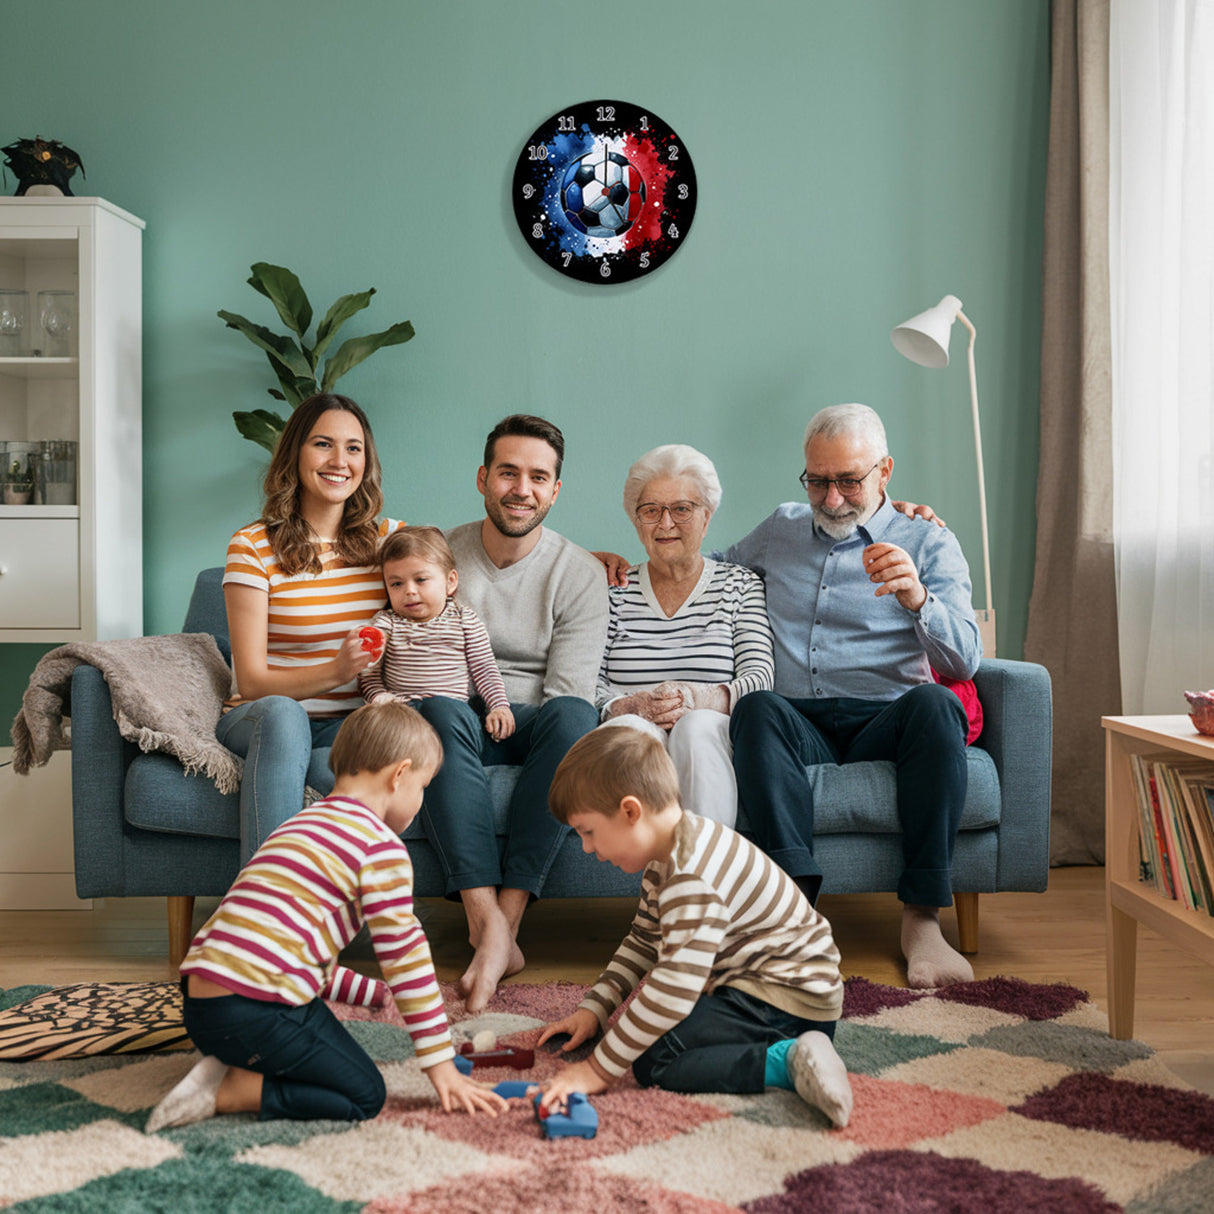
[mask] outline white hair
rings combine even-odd
[[[714,514],[721,500],[722,492],[717,472],[711,460],[696,449],[684,444],[666,444],[653,449],[635,461],[629,469],[623,491],[623,503],[626,514],[632,520],[642,492],[648,483],[658,477],[687,477],[696,482],[701,501],[707,507],[710,516]]]
[[[823,408],[813,416],[806,429],[802,448],[807,453],[812,440],[819,437],[830,439],[842,436],[854,437],[863,440],[877,459],[885,459],[888,455],[888,445],[884,427],[877,413],[865,404],[851,403]]]

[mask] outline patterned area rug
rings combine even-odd
[[[22,1211],[125,1211],[420,1214],[660,1214],[913,1212],[1194,1214],[1214,1209],[1214,1101],[1175,1080],[1143,1044],[1109,1039],[1104,1015],[1073,987],[993,979],[927,994],[852,980],[836,1043],[852,1074],[856,1109],[846,1130],[833,1131],[792,1093],[687,1097],[625,1084],[593,1100],[601,1121],[596,1138],[547,1141],[522,1101],[496,1119],[441,1113],[394,1010],[370,1014],[337,1009],[385,1071],[390,1099],[381,1116],[368,1124],[260,1122],[246,1116],[221,1118],[151,1137],[141,1131],[150,1108],[196,1060],[194,1053],[101,1056],[69,1060],[0,1063],[0,1206]],[[452,1020],[461,1039],[490,1028],[504,1044],[533,1046],[541,1024],[573,1009],[584,988],[567,984],[505,986],[485,1014]],[[544,1077],[561,1065],[542,1050],[531,1073],[478,1070],[485,1079]]]

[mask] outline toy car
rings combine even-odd
[[[582,1093],[569,1093],[564,1113],[551,1109],[546,1111],[541,1107],[542,1093],[535,1097],[536,1118],[540,1121],[546,1136],[550,1139],[564,1137],[581,1137],[589,1140],[597,1135],[598,1121],[597,1112]]]

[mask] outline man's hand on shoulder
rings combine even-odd
[[[927,591],[920,580],[913,560],[902,548],[889,543],[875,543],[865,548],[862,555],[863,564],[872,582],[877,583],[876,596],[894,594],[902,607],[909,611],[918,612],[927,599]]]
[[[939,517],[929,505],[891,499],[891,505],[895,511],[913,519],[917,518],[927,521],[931,521],[941,528],[946,527],[946,521]]]

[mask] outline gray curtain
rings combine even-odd
[[[1108,260],[1108,60],[1109,0],[1053,0],[1051,18],[1051,102],[1045,212],[1042,351],[1036,557],[1024,656],[1048,667],[1055,697],[1051,863],[1058,864],[1104,863],[1104,745],[1100,717],[1121,712],[1112,521],[1111,371]]]

